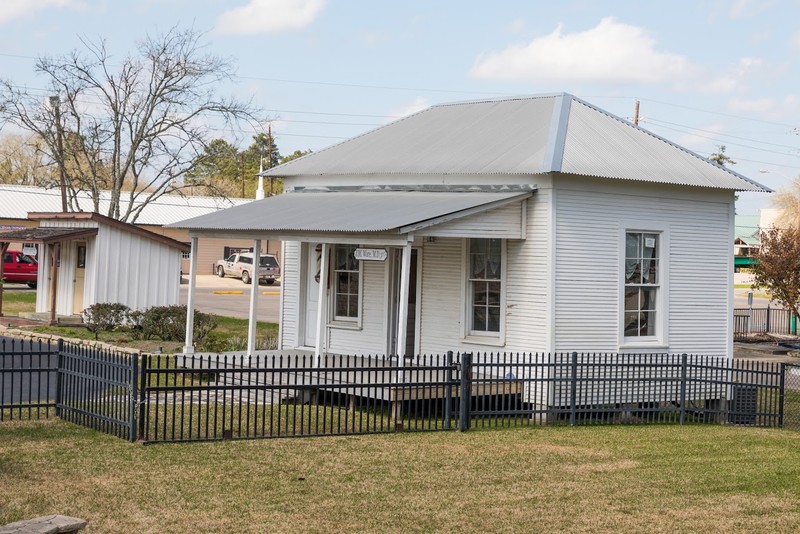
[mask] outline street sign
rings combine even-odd
[[[385,261],[388,255],[386,249],[361,248],[357,248],[354,252],[355,259],[362,261]]]

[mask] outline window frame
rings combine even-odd
[[[364,277],[363,270],[363,262],[353,258],[356,263],[357,269],[353,270],[346,269],[342,270],[337,269],[336,262],[337,250],[343,247],[352,248],[352,255],[359,245],[342,243],[329,245],[330,253],[330,262],[329,273],[331,280],[329,306],[329,311],[330,323],[332,326],[343,325],[354,327],[360,327],[362,319],[363,297],[364,297],[363,284]],[[337,315],[338,283],[338,272],[358,273],[358,285],[356,298],[357,314],[355,317]]]
[[[507,265],[507,239],[497,238],[470,237],[463,240],[462,255],[462,313],[463,339],[472,343],[499,346],[503,346],[505,342],[506,320]],[[496,239],[500,241],[500,282],[499,326],[498,331],[486,331],[473,329],[472,319],[473,305],[473,296],[471,274],[471,243],[473,239],[489,240]]]
[[[619,326],[619,348],[668,348],[667,316],[669,308],[669,234],[668,229],[665,225],[650,223],[635,222],[622,224],[619,236],[619,272],[618,276],[619,290],[619,314],[617,322]],[[654,334],[642,336],[625,336],[625,301],[626,289],[629,285],[626,281],[626,260],[627,254],[626,243],[627,235],[632,233],[637,234],[655,234],[658,240],[657,247],[657,278],[655,284],[631,284],[637,287],[653,287],[656,291],[656,303],[653,309],[655,315]]]

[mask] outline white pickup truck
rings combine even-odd
[[[217,261],[215,265],[215,272],[220,277],[228,276],[241,278],[244,284],[250,284],[255,277],[253,273],[253,253],[236,253],[231,255],[227,259]],[[275,256],[266,254],[260,255],[260,266],[258,274],[259,282],[263,281],[271,286],[280,275],[280,267]]]

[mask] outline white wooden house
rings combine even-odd
[[[186,244],[131,224],[124,223],[96,213],[79,212],[75,213],[28,213],[28,219],[38,222],[38,227],[0,233],[3,243],[22,241],[40,244],[36,313],[49,315],[51,322],[55,322],[57,316],[77,315],[94,303],[122,303],[135,310],[160,305],[175,305],[179,303],[181,254],[190,250]]]
[[[768,191],[766,187],[568,94],[556,94],[438,105],[329,148],[268,170],[267,175],[284,177],[284,194],[174,224],[189,230],[194,248],[200,238],[237,237],[283,240],[283,279],[281,291],[280,348],[354,354],[426,354],[456,351],[548,353],[570,351],[693,353],[732,357],[732,251],[735,191]]]

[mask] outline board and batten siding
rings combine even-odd
[[[93,221],[74,220],[54,221],[43,220],[40,227],[69,227],[73,228],[98,227],[97,237],[63,242],[57,300],[57,314],[71,316],[73,303],[73,284],[76,263],[75,242],[87,242],[86,266],[84,282],[84,308],[96,303],[122,303],[133,309],[140,309],[157,306],[178,304],[180,283],[179,277],[181,254],[178,250],[156,241]],[[49,278],[37,295],[37,312],[46,312],[49,306],[48,298],[38,298],[49,293]]]
[[[281,336],[278,349],[293,349],[300,345],[299,340],[299,318],[301,314],[301,306],[305,306],[301,301],[301,275],[303,271],[301,263],[301,256],[302,244],[298,241],[285,241],[284,246],[284,256],[282,265],[281,294],[282,309],[280,311],[280,326]]]
[[[162,243],[125,232],[118,228],[101,225],[95,244],[96,251],[94,265],[96,269],[96,282],[94,302],[117,302],[125,304],[133,309],[142,309],[154,306],[174,305],[178,304],[179,298],[181,252]]]
[[[576,179],[566,181],[555,192],[555,351],[619,352],[620,347],[623,234],[627,224],[635,225],[634,230],[663,230],[668,239],[668,249],[662,238],[660,257],[663,273],[660,298],[668,297],[668,307],[663,310],[667,332],[664,346],[626,350],[630,352],[646,352],[695,353],[728,357],[729,336],[728,319],[732,289],[730,284],[731,242],[729,238],[732,221],[733,192],[667,187],[601,180]]]

